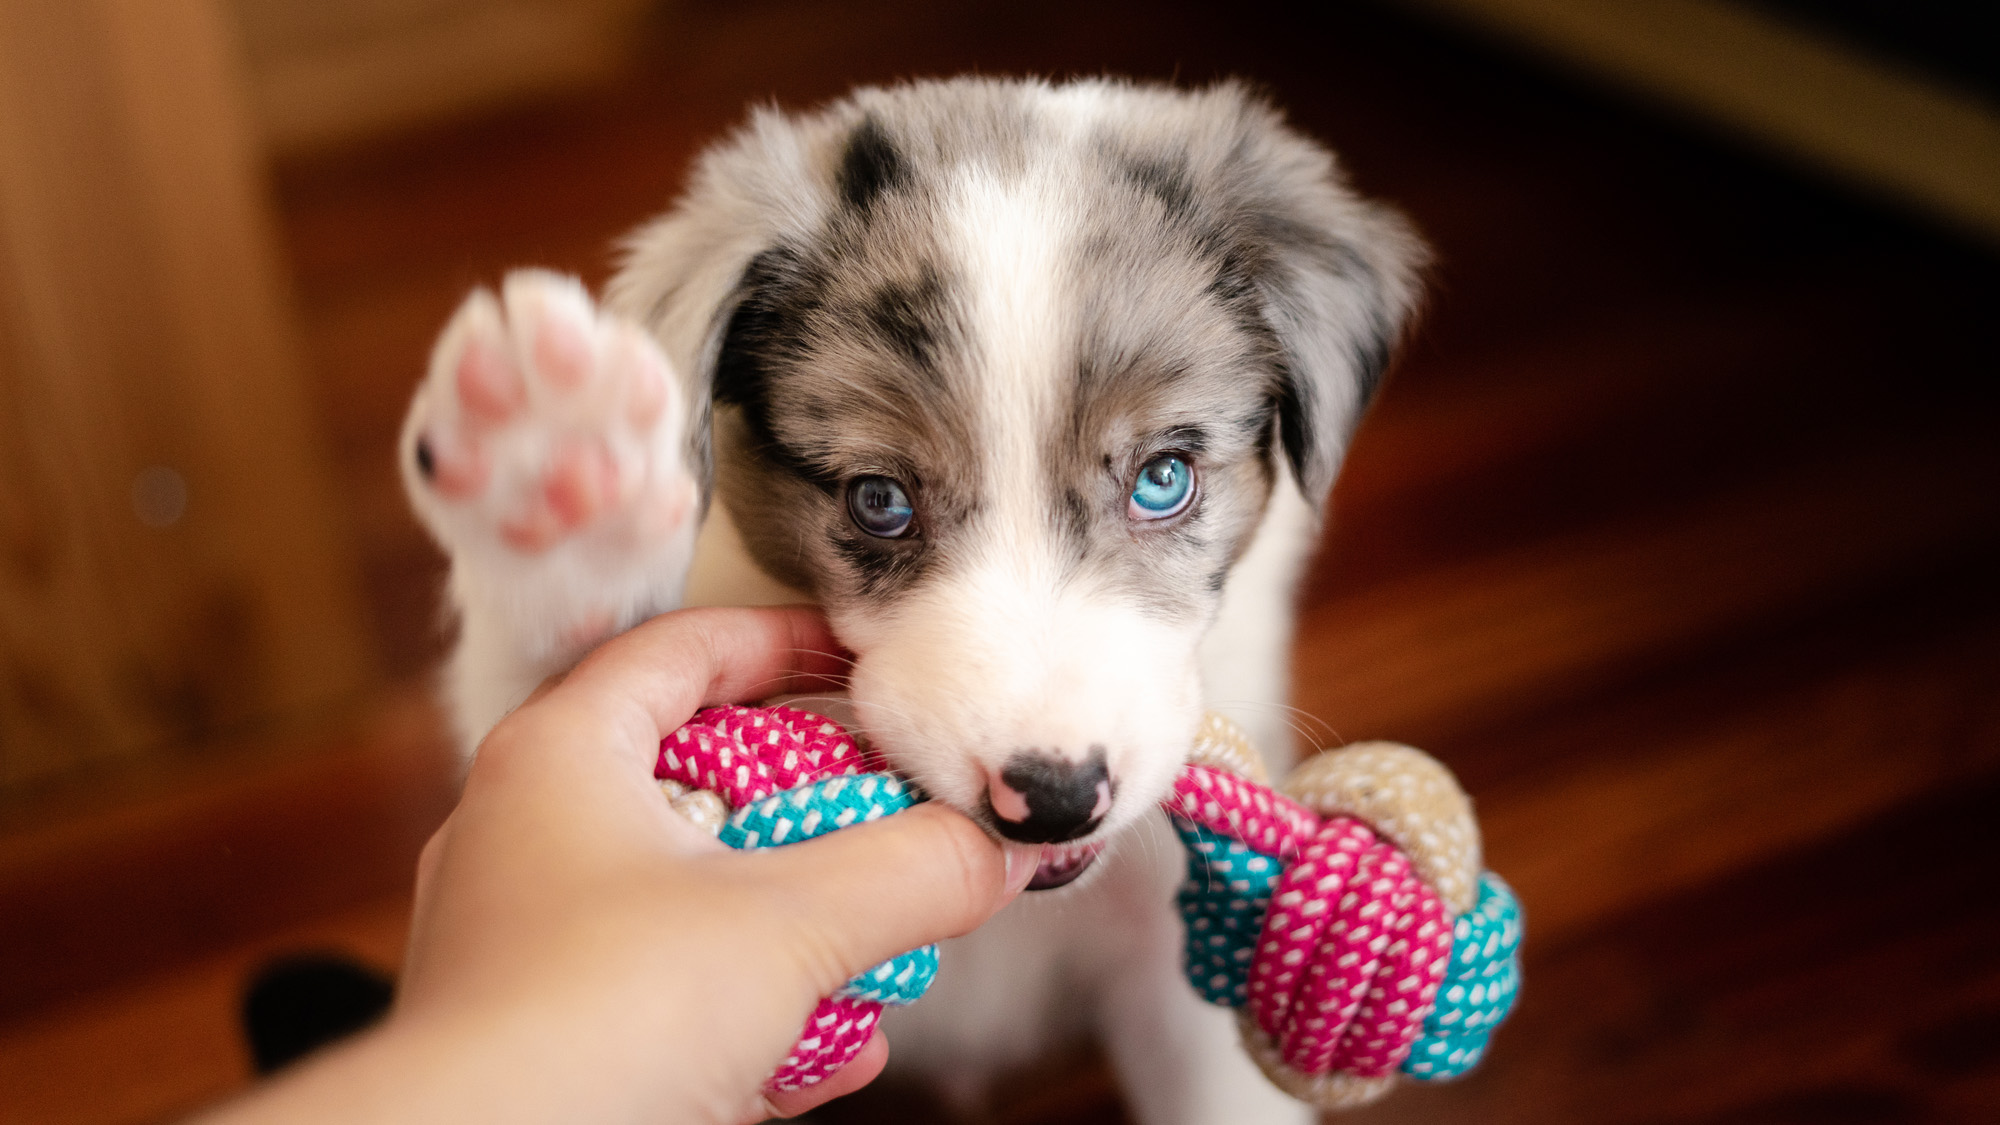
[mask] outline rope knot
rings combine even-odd
[[[1186,969],[1191,984],[1209,1001],[1237,1009],[1246,1047],[1276,1085],[1324,1109],[1362,1105],[1386,1093],[1398,1073],[1425,1080],[1455,1077],[1479,1061],[1492,1030],[1510,1010],[1519,984],[1520,914],[1511,892],[1497,877],[1480,871],[1478,837],[1468,801],[1444,766],[1408,747],[1376,742],[1320,754],[1302,765],[1278,792],[1262,783],[1260,764],[1235,728],[1211,715],[1165,806],[1189,852],[1188,877],[1178,895],[1186,926]]]

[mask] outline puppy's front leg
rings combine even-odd
[[[451,558],[450,594],[462,627],[448,677],[457,732],[468,749],[543,678],[568,666],[595,642],[679,603],[691,555],[698,507],[697,487],[686,463],[686,396],[656,343],[635,325],[600,311],[575,280],[537,270],[510,274],[498,298],[482,289],[466,299],[440,337],[403,428],[399,454],[405,486],[418,515]]]
[[[1146,941],[1144,954],[1131,957],[1106,991],[1103,1036],[1127,1100],[1141,1125],[1306,1125],[1316,1119],[1312,1110],[1274,1087],[1249,1058],[1240,1043],[1233,1011],[1202,1001],[1181,973],[1178,925],[1164,912],[1158,941]]]

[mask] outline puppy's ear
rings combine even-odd
[[[1324,207],[1266,217],[1263,260],[1255,285],[1279,354],[1275,393],[1279,436],[1294,477],[1309,502],[1325,502],[1360,416],[1377,389],[1394,350],[1413,318],[1420,291],[1417,275],[1427,256],[1421,243],[1398,214],[1347,198],[1337,210]]]
[[[1225,85],[1208,96],[1235,100],[1240,130],[1219,169],[1233,240],[1224,268],[1225,283],[1255,306],[1276,355],[1274,396],[1283,453],[1304,495],[1315,504],[1325,501],[1356,424],[1379,384],[1392,353],[1416,313],[1428,252],[1407,222],[1393,210],[1359,199],[1345,184],[1330,152],[1286,126],[1274,109],[1239,86]]]
[[[686,454],[708,497],[713,478],[712,413],[714,404],[761,400],[757,348],[742,346],[772,319],[767,290],[796,271],[796,261],[779,248],[798,233],[784,226],[808,227],[824,204],[822,178],[799,124],[772,110],[757,110],[745,127],[701,155],[686,193],[666,215],[639,229],[625,241],[622,265],[605,292],[606,307],[652,330],[679,372],[690,411]]]
[[[686,192],[670,212],[626,240],[624,261],[606,292],[607,306],[652,330],[680,371],[691,408],[687,455],[708,493],[714,474],[711,423],[716,405],[739,408],[751,439],[773,444],[766,391],[771,366],[797,353],[796,334],[819,299],[821,280],[803,249],[822,235],[826,216],[838,210],[864,217],[881,196],[903,185],[909,176],[901,154],[876,118],[839,107],[815,116],[793,119],[773,109],[757,109],[746,126],[702,154]]]

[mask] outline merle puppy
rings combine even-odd
[[[451,594],[463,626],[450,677],[451,703],[468,747],[538,682],[608,634],[678,604],[815,600],[855,656],[847,718],[921,787],[1009,839],[1048,844],[1036,885],[1071,889],[1027,896],[980,932],[951,946],[932,996],[890,1020],[898,1062],[932,1071],[962,1098],[1063,1036],[1101,1035],[1142,1122],[1298,1122],[1307,1113],[1267,1085],[1238,1049],[1230,1015],[1200,1002],[1180,977],[1175,853],[1156,809],[1206,708],[1235,712],[1276,768],[1292,757],[1284,708],[1292,593],[1349,436],[1416,301],[1421,246],[1401,220],[1347,190],[1330,155],[1239,84],[1189,91],[1121,83],[963,79],[866,90],[804,117],[763,111],[701,158],[684,198],[636,235],[601,308],[567,278],[527,271],[467,300],[443,335],[405,427],[402,464],[415,507],[452,556]]]

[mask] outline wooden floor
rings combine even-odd
[[[611,239],[666,203],[691,152],[761,98],[801,107],[859,81],[962,71],[1254,77],[1342,153],[1362,188],[1403,205],[1440,251],[1431,314],[1358,437],[1302,611],[1296,697],[1317,740],[1388,736],[1423,745],[1455,767],[1477,800],[1493,865],[1519,889],[1530,916],[1525,1002],[1482,1071],[1456,1085],[1403,1091],[1356,1122],[1988,1122],[2000,1119],[2000,344],[2000,259],[1745,152],[1402,17],[1337,5],[1333,30],[1309,34],[1278,10],[1083,2],[969,5],[685,0],[626,83],[280,169],[277,181],[330,434],[349,493],[381,649],[406,687],[306,744],[210,752],[165,780],[85,781],[0,823],[0,1120],[83,1122],[157,1121],[245,1081],[232,1008],[244,972],[274,951],[330,946],[393,965],[414,849],[450,804],[451,776],[422,687],[441,646],[433,608],[441,563],[404,512],[390,466],[393,431],[432,334],[464,289],[515,263],[543,263],[603,279]],[[1086,1055],[1021,1075],[997,1122],[1123,1121],[1102,1064]],[[842,1121],[931,1120],[922,1098],[889,1091],[830,1116]]]

